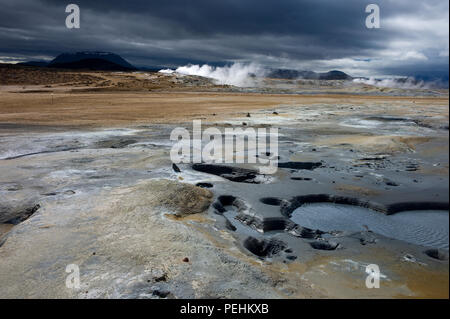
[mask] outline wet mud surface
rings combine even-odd
[[[105,129],[64,129],[0,127],[0,297],[139,298],[213,298],[384,297],[448,297],[448,112],[441,106],[414,107],[406,103],[403,107],[374,103],[371,107],[348,104],[324,104],[298,107],[281,105],[276,109],[254,111],[249,118],[246,112],[230,120],[206,123],[215,127],[262,126],[279,128],[279,159],[276,174],[263,174],[257,164],[189,163],[173,165],[169,156],[172,143],[169,139],[173,124],[154,124]],[[65,287],[66,264],[79,264],[83,275],[81,290],[70,290]],[[381,290],[365,289],[365,265],[377,263],[382,271]]]

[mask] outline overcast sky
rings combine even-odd
[[[320,71],[339,69],[356,76],[385,75],[434,75],[448,78],[449,40],[449,9],[448,0],[366,0],[197,0],[67,0],[0,0],[0,61],[50,59],[62,52],[91,51],[109,51],[119,54],[136,66],[173,66],[191,63],[219,63],[236,61],[253,62],[275,67]],[[65,25],[65,7],[70,3],[78,4],[81,10],[81,29],[67,29]],[[365,25],[365,7],[370,3],[378,4],[381,11],[381,29],[367,29]]]

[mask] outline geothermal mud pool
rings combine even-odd
[[[108,129],[87,129],[59,127],[4,125],[0,129],[0,297],[72,297],[76,298],[119,297],[151,298],[262,297],[396,297],[401,296],[448,297],[448,115],[437,106],[422,107],[400,104],[391,105],[374,103],[370,106],[323,104],[307,106],[281,106],[275,109],[241,113],[227,121],[205,121],[205,126],[279,127],[279,165],[275,175],[262,174],[257,165],[209,164],[204,163],[172,165],[169,155],[172,143],[169,139],[171,130],[179,125],[150,124]],[[366,289],[365,266],[369,264],[378,264],[382,273],[381,289]],[[78,264],[81,275],[81,288],[73,291],[65,286],[67,264]],[[192,123],[183,123],[183,127],[190,128]],[[264,152],[257,155],[271,158]]]
[[[338,231],[357,232],[366,229],[385,236],[428,247],[448,249],[448,230],[449,220],[447,211],[414,211],[400,212],[393,215],[386,216],[377,212],[364,208],[347,205],[325,204],[310,204],[301,207],[295,210],[292,215],[291,220],[308,228],[319,229],[326,231]]]

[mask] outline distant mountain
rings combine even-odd
[[[163,69],[165,69],[168,67],[160,66],[137,66],[138,70],[146,72],[157,72]]]
[[[78,52],[76,53],[64,53],[59,55],[47,65],[50,67],[57,68],[78,69],[101,70],[124,71],[136,70],[136,68],[117,54],[106,52]]]
[[[394,77],[374,78],[360,77],[354,78],[354,82],[361,83],[368,85],[393,88],[408,89],[448,89],[448,79],[443,78],[439,78],[417,77],[407,76],[409,77]]]
[[[126,67],[124,67],[118,64],[111,62],[107,60],[99,59],[84,59],[82,60],[73,62],[49,64],[48,68],[49,67],[53,68],[72,69],[77,69],[99,71],[127,71],[136,70]]]
[[[21,62],[16,64],[18,65],[27,66],[42,67],[46,67],[48,64],[48,62],[44,61],[29,61],[25,62]]]
[[[341,71],[335,70],[330,71],[325,73],[318,73],[319,75],[319,79],[324,80],[351,80],[352,78],[351,76]]]
[[[344,72],[335,70],[324,73],[318,73],[311,71],[303,71],[287,69],[274,69],[269,72],[268,77],[274,78],[285,79],[297,79],[320,80],[350,80],[353,78]]]

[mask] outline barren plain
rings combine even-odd
[[[1,66],[0,71],[0,298],[449,298],[448,231],[448,122],[448,90],[382,88],[345,81],[314,81],[265,79],[255,87],[246,88],[218,85],[206,78],[145,72],[99,72],[47,71],[37,68]],[[192,120],[201,120],[205,127],[275,127],[279,129],[279,168],[275,175],[262,175],[255,164],[238,165],[197,163],[172,166],[170,132],[177,127],[192,128]],[[368,289],[366,285],[366,265],[377,264],[381,272],[380,288]],[[76,264],[80,270],[80,289],[66,287],[66,266]]]

